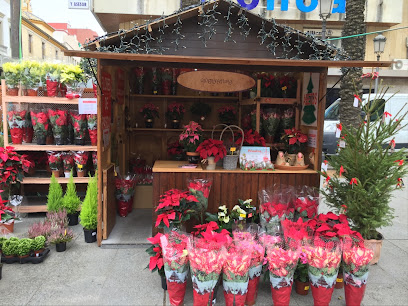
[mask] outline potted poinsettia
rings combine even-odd
[[[73,169],[75,165],[74,160],[74,156],[72,152],[64,152],[62,153],[62,157],[64,172],[64,176],[67,178],[69,178],[72,170]]]
[[[68,111],[59,109],[55,110],[49,109],[48,112],[49,120],[51,124],[52,129],[55,143],[57,145],[63,145],[65,144],[65,140],[67,136],[68,126],[67,128],[68,122]]]
[[[215,170],[216,165],[217,161],[225,157],[227,153],[226,148],[224,144],[221,140],[208,139],[204,141],[197,147],[196,152],[198,152],[203,160],[207,160],[208,162],[207,170]]]
[[[234,123],[236,119],[236,109],[232,106],[224,106],[218,109],[218,114],[220,121],[220,122],[225,124],[230,125]]]
[[[178,129],[180,126],[180,122],[183,118],[185,111],[183,104],[174,102],[174,103],[169,104],[167,108],[166,116],[171,122],[171,127],[174,129]]]
[[[146,128],[153,128],[155,118],[159,118],[159,110],[157,106],[155,104],[151,103],[147,103],[143,105],[143,106],[139,111],[142,115],[145,121],[145,124]]]
[[[166,278],[165,277],[163,258],[162,249],[160,241],[161,237],[164,234],[158,233],[153,237],[147,239],[152,245],[147,248],[146,251],[149,254],[150,258],[149,263],[147,267],[153,274],[156,270],[161,278],[162,290],[167,290]]]
[[[78,145],[84,145],[85,143],[85,139],[87,126],[86,115],[84,114],[79,114],[79,112],[75,110],[71,110],[70,113],[71,120],[74,131],[75,144]]]
[[[48,163],[51,170],[55,178],[60,176],[60,170],[62,166],[62,157],[61,152],[57,152],[49,151],[48,154]]]
[[[242,138],[244,139],[243,144],[245,146],[264,146],[265,148],[266,144],[265,139],[256,131],[253,132],[251,129],[244,132],[244,135],[240,135],[237,139],[235,143],[235,144],[240,146],[242,143]]]
[[[84,177],[86,173],[86,171],[85,167],[88,161],[89,153],[90,152],[82,151],[78,151],[74,153],[74,160],[77,167],[77,176],[80,177]]]
[[[2,199],[2,194],[3,190],[0,190],[0,234],[5,234],[12,233],[14,230],[14,220],[18,220],[14,211],[8,206],[6,206],[7,201]]]
[[[17,111],[19,110],[10,110],[12,111],[8,111],[7,116],[12,142],[14,144],[22,144],[23,138],[23,130],[25,126],[26,122],[26,115],[27,111],[25,110]]]
[[[91,144],[92,146],[96,146],[97,144],[97,115],[95,114],[87,114],[86,116],[89,135],[91,140]]]
[[[199,160],[199,153],[195,151],[199,145],[203,140],[203,131],[200,125],[191,120],[189,124],[184,126],[184,130],[179,136],[179,140],[181,144],[182,144],[187,155],[190,163],[197,164]]]
[[[183,158],[184,150],[183,152],[183,147],[180,143],[179,141],[175,141],[175,142],[168,144],[167,150],[167,154],[172,158],[175,160],[182,160]]]
[[[34,130],[34,132],[37,142],[38,145],[45,145],[48,131],[49,124],[48,117],[48,112],[42,111],[43,110],[39,110],[37,111],[33,110],[29,113],[31,114],[31,119]]]

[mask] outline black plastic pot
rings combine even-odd
[[[0,263],[0,281],[2,278],[2,269],[3,265],[4,264]]]
[[[180,121],[178,120],[172,120],[171,125],[172,129],[179,129],[180,127]]]
[[[38,135],[37,133],[36,138],[36,140],[38,145],[46,145],[46,136],[44,135]]]
[[[70,226],[74,226],[78,224],[78,218],[79,214],[77,213],[73,213],[75,214],[67,214],[68,219],[69,221],[68,225]]]
[[[55,145],[64,145],[66,140],[65,138],[60,135],[54,135],[54,141]]]
[[[64,252],[66,249],[66,242],[61,242],[63,243],[57,243],[56,246],[56,251],[59,252]]]
[[[198,164],[200,160],[200,156],[199,155],[195,156],[187,155],[188,161],[191,164]]]
[[[97,231],[96,229],[90,230],[84,229],[84,235],[86,244],[87,243],[91,243],[96,242],[97,238]]]
[[[84,138],[75,138],[75,145],[84,145],[85,143],[85,142]]]
[[[145,121],[145,127],[148,128],[153,128],[153,124],[154,124],[152,120],[150,121]]]
[[[167,284],[165,276],[161,276],[161,282],[162,288],[163,290],[167,290]]]

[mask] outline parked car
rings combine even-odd
[[[335,154],[337,149],[337,142],[338,140],[335,136],[337,125],[340,121],[339,120],[340,98],[339,98],[325,110],[325,116],[323,138],[323,154]],[[372,120],[377,116],[382,116],[383,112],[387,112],[394,116],[396,116],[400,111],[400,115],[408,111],[408,94],[395,94],[393,97],[392,94],[385,94],[383,98],[386,100],[390,99],[385,105],[383,109],[372,115]],[[398,133],[395,138],[396,145],[396,149],[404,147],[408,147],[408,126],[404,126]],[[408,118],[406,117],[401,123],[402,127],[408,123]],[[369,94],[364,94],[362,98],[364,102],[369,98]],[[372,93],[370,97],[371,98],[375,97]],[[362,118],[366,115],[362,112]]]

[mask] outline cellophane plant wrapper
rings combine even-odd
[[[171,231],[165,234],[160,238],[162,249],[164,265],[164,271],[165,273],[170,304],[176,306],[183,305],[187,282],[189,266],[187,246],[188,241],[188,237],[186,234],[176,231]]]
[[[265,249],[263,245],[259,241],[257,238],[257,233],[246,231],[234,231],[233,233],[234,241],[244,241],[246,246],[250,251],[251,260],[249,269],[248,273],[249,277],[247,294],[246,295],[245,304],[250,306],[255,305],[257,297],[258,291],[258,287],[264,261]]]
[[[269,273],[271,285],[272,297],[274,305],[289,305],[294,273],[299,259],[300,249],[297,244],[296,247],[291,247],[283,240],[279,243],[266,243],[266,257],[268,264]]]
[[[226,259],[226,243],[207,239],[189,236],[188,250],[193,288],[194,302],[194,306],[206,306],[209,302],[211,305],[213,290],[216,284],[222,271],[223,266]]]
[[[293,197],[294,191],[293,187],[288,187],[290,186],[279,188],[281,187],[274,186],[273,188],[262,190],[258,193],[260,204],[260,222],[261,226],[265,229],[267,233],[271,234],[271,229],[285,219],[289,219],[292,220],[294,216]]]
[[[201,215],[201,220],[203,224],[203,213],[207,210],[208,206],[208,200],[212,184],[212,180],[202,179],[194,179],[192,180],[188,180],[188,189],[193,196],[200,202],[196,204],[195,209],[196,209],[198,214]]]
[[[315,236],[313,241],[304,247],[304,251],[307,255],[308,267],[308,273],[310,281],[314,304],[320,306],[329,305],[337,278],[342,252],[340,241],[336,238],[327,239],[319,236]]]
[[[294,213],[294,220],[298,220],[299,217],[303,219],[303,221],[308,221],[306,220],[312,219],[316,216],[318,212],[319,200],[319,195],[316,189],[307,186],[303,186],[297,190],[296,197],[294,205],[295,206]]]
[[[369,266],[374,254],[372,249],[364,245],[364,241],[361,237],[355,236],[347,236],[343,238],[343,271],[345,287],[345,293],[346,305],[361,305],[364,295],[369,272]]]
[[[135,174],[128,174],[123,177],[119,174],[117,178],[115,179],[116,193],[115,193],[117,201],[119,215],[125,218],[132,209],[133,202],[132,200],[134,195],[136,183]]]

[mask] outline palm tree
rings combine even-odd
[[[360,116],[360,109],[353,106],[355,92],[362,94],[362,82],[361,78],[362,72],[362,68],[349,68],[351,69],[347,75],[343,79],[340,86],[340,95],[341,99],[340,108],[340,119],[343,125],[356,127],[359,123],[358,116]],[[365,10],[366,0],[347,0],[346,5],[346,13],[345,24],[343,29],[342,36],[346,36],[365,33],[366,32],[365,17]],[[344,39],[342,42],[344,50],[348,53],[352,60],[364,60],[365,56],[366,39],[364,35],[359,37]],[[343,68],[342,72],[344,76],[348,68]]]

